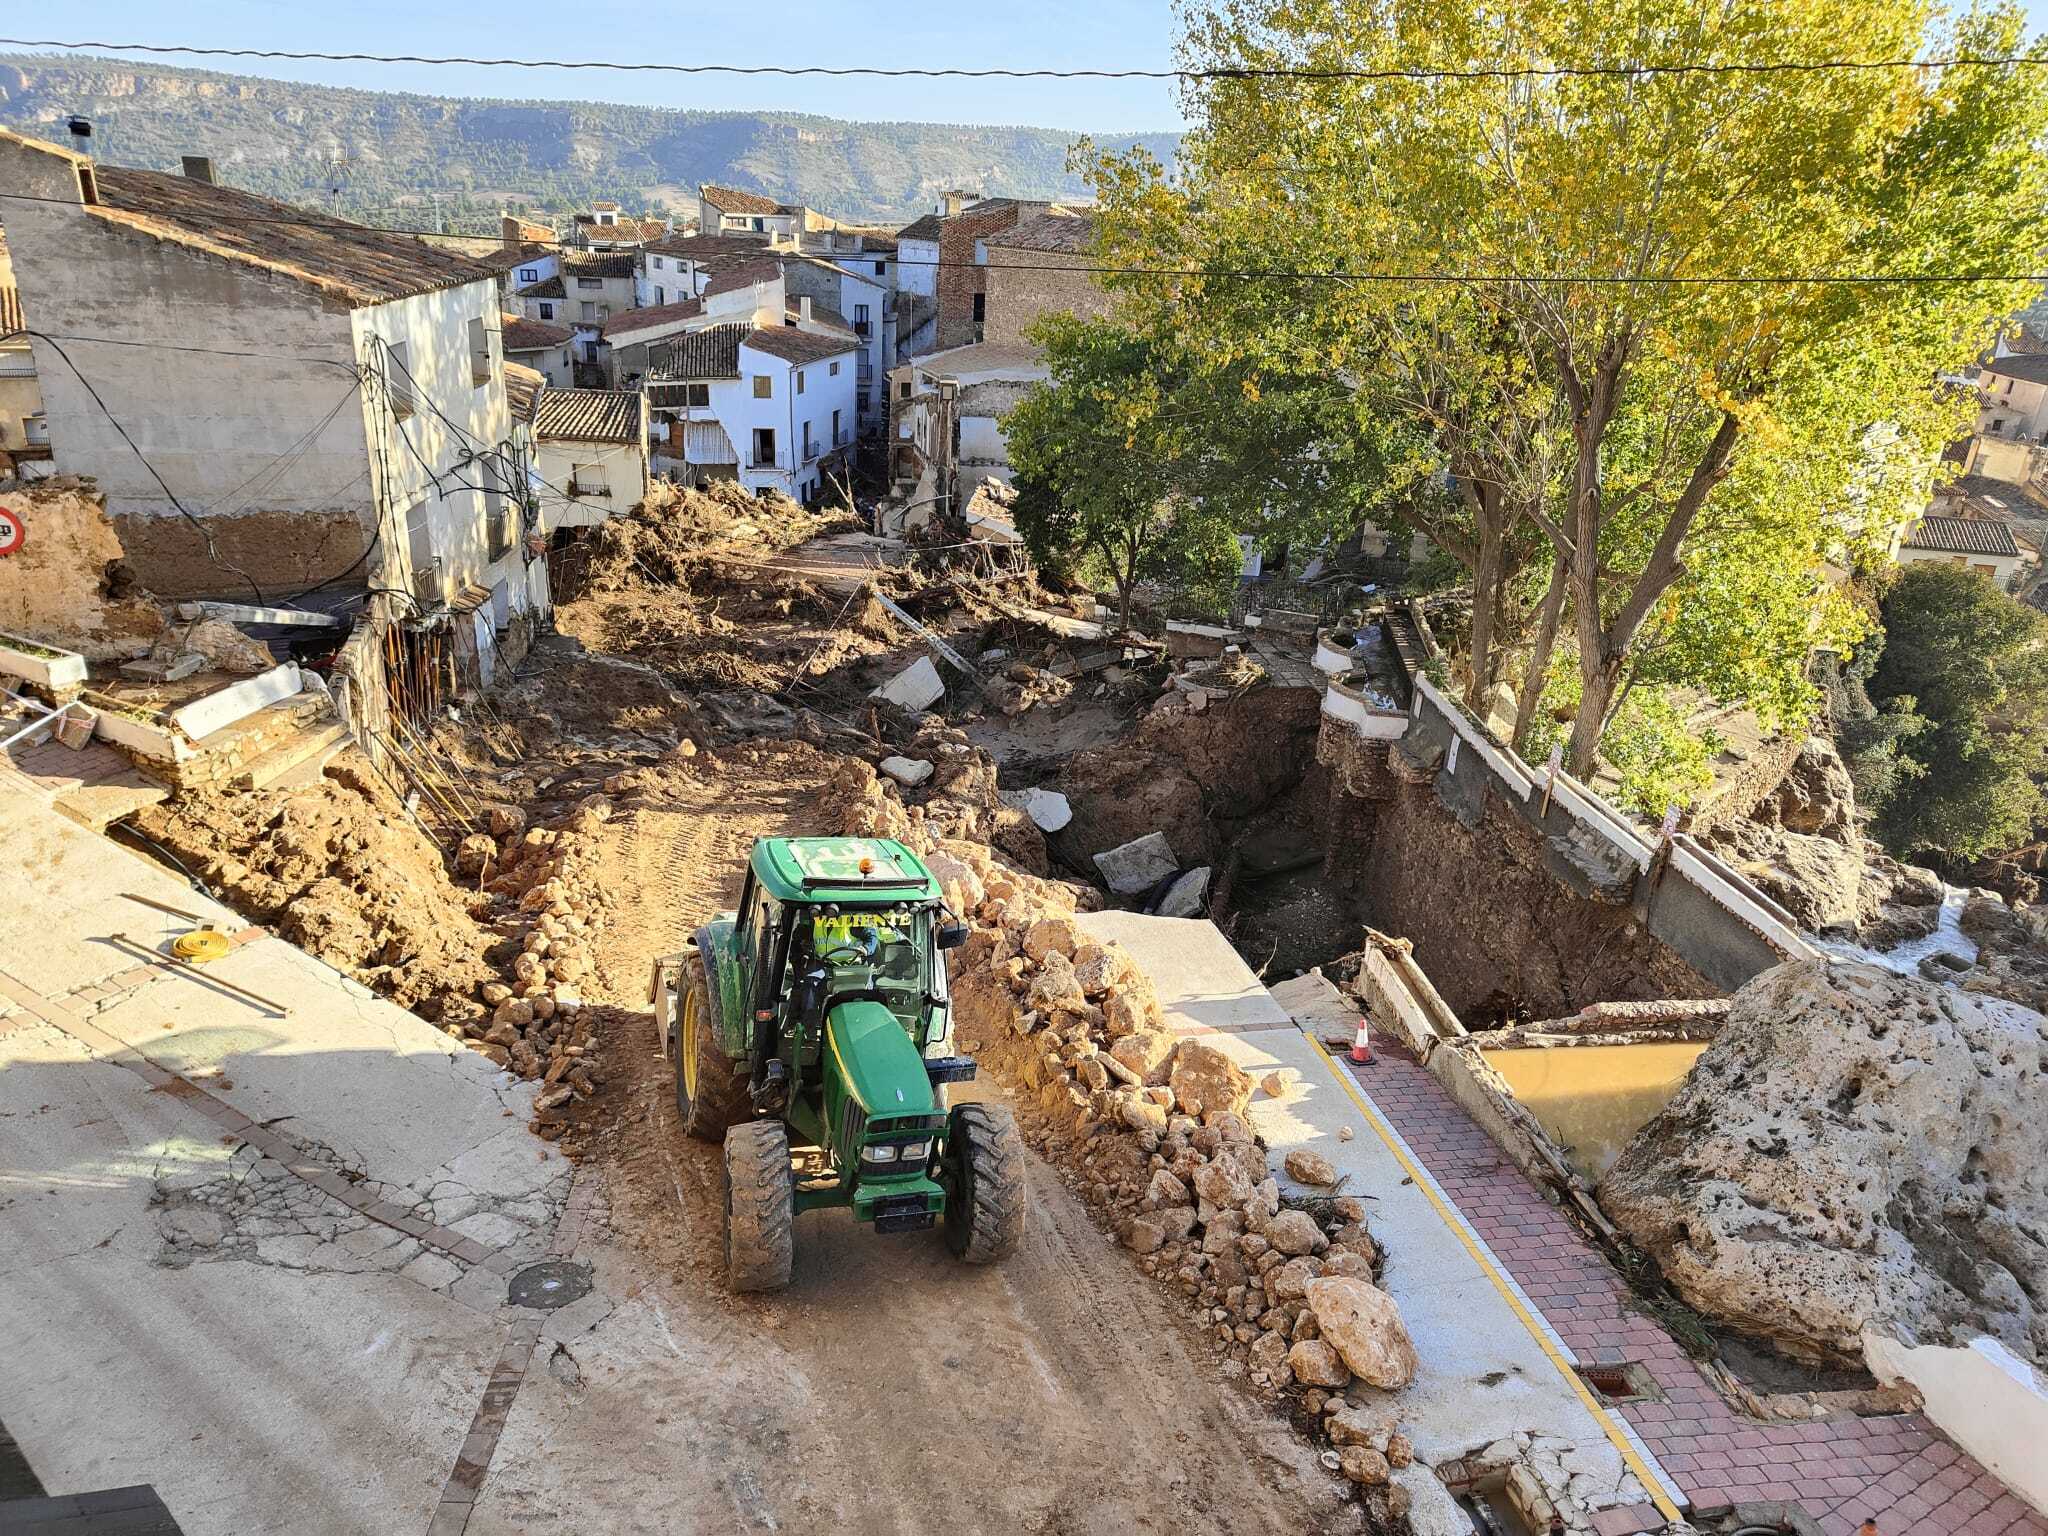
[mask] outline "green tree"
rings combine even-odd
[[[1497,490],[1500,547],[1533,522],[1556,565],[1535,629],[1568,619],[1582,677],[1569,757],[1585,773],[1626,690],[1638,643],[1679,644],[1689,607],[1730,589],[1699,574],[1719,561],[1782,566],[1795,577],[1776,596],[1813,592],[1823,560],[1869,558],[1892,531],[1883,519],[1926,495],[1936,451],[1964,422],[1968,405],[1933,388],[1937,374],[1967,364],[2030,285],[1993,279],[2031,270],[2048,176],[2036,147],[2048,122],[2048,83],[2038,69],[1643,72],[1645,62],[1721,65],[2024,52],[2020,11],[2008,4],[1950,19],[1933,7],[1872,0],[1776,0],[1704,10],[1656,0],[1568,0],[1542,7],[1476,8],[1449,0],[1219,0],[1187,7],[1183,54],[1197,68],[1227,71],[1192,87],[1179,177],[1169,184],[1125,163],[1097,175],[1113,255],[1198,276],[1131,280],[1197,345],[1345,380],[1428,435],[1457,484]],[[1692,659],[1738,692],[1788,700],[1783,667],[1742,663],[1761,654],[1755,627],[1721,622],[1729,656]],[[1499,612],[1508,565],[1474,549],[1475,615]],[[1896,437],[1895,477],[1868,495],[1873,430]],[[1337,275],[1300,283],[1229,275],[1277,269]],[[1913,281],[1929,273],[1983,276],[1969,283]],[[1876,281],[1760,281],[1846,274]],[[1322,71],[1313,81],[1260,71]]]
[[[2018,842],[2043,810],[2038,778],[2048,769],[2048,621],[1998,588],[1988,577],[1958,566],[1922,562],[1905,568],[1884,598],[1884,650],[1869,683],[1869,698],[1884,712],[1918,715],[1921,727],[1896,739],[1895,752],[1920,770],[1894,784],[1878,816],[1880,838],[1899,854],[1931,852],[1952,861],[1969,859]]]
[[[1005,415],[1003,425],[1017,481],[1017,526],[1040,567],[1064,577],[1106,582],[1117,590],[1121,623],[1128,625],[1132,591],[1144,579],[1226,593],[1242,562],[1240,535],[1262,544],[1325,538],[1354,520],[1366,486],[1379,484],[1383,445],[1373,432],[1349,432],[1333,448],[1328,413],[1354,408],[1348,395],[1289,379],[1266,391],[1246,370],[1223,364],[1195,367],[1172,340],[1117,321],[1051,314],[1034,329],[1052,377]]]

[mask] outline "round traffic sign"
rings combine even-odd
[[[25,540],[25,522],[21,513],[7,506],[0,504],[0,556],[12,554],[21,548]]]

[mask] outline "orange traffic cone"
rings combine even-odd
[[[1370,1045],[1367,1019],[1361,1015],[1358,1021],[1355,1039],[1350,1051],[1350,1058],[1352,1062],[1360,1064],[1372,1064],[1375,1059]]]

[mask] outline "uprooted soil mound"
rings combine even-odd
[[[813,513],[777,491],[757,496],[733,482],[713,482],[704,491],[656,481],[645,499],[626,515],[599,524],[586,543],[587,565],[571,589],[560,595],[566,601],[594,592],[626,590],[647,583],[688,586],[703,560],[719,553],[730,555],[786,549],[819,535],[855,525],[849,513],[838,511]]]
[[[1312,689],[1260,688],[1211,705],[1200,715],[1178,707],[1152,714],[1128,740],[1078,753],[1050,784],[1068,798],[1074,819],[1052,839],[1073,868],[1089,869],[1092,855],[1155,831],[1163,833],[1184,867],[1219,861],[1227,839],[1216,824],[1241,821],[1294,787],[1313,760],[1321,697]]]
[[[240,911],[383,995],[430,1018],[439,1016],[440,998],[451,990],[472,991],[497,974],[484,956],[498,940],[472,918],[466,898],[451,882],[439,849],[415,824],[360,756],[352,750],[336,760],[317,786],[230,794],[188,794],[138,813],[135,825],[202,877],[212,891]]]

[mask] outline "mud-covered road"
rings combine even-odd
[[[604,1054],[622,1080],[617,1119],[593,1138],[579,1176],[600,1203],[580,1245],[616,1309],[523,1383],[468,1530],[487,1533],[597,1530],[867,1532],[924,1530],[1057,1533],[1355,1530],[1355,1516],[1289,1429],[1220,1379],[1207,1347],[1178,1308],[1102,1234],[1049,1166],[1033,1156],[1029,1238],[1012,1261],[990,1270],[954,1262],[936,1232],[882,1238],[833,1211],[800,1218],[794,1284],[763,1300],[728,1297],[720,1275],[718,1152],[680,1134],[670,1080],[637,989],[655,955],[673,950],[694,924],[736,899],[746,849],[755,835],[836,830],[822,801],[831,760],[798,744],[760,744],[721,769],[665,772],[614,817],[606,834],[620,902],[602,959],[617,991]]]

